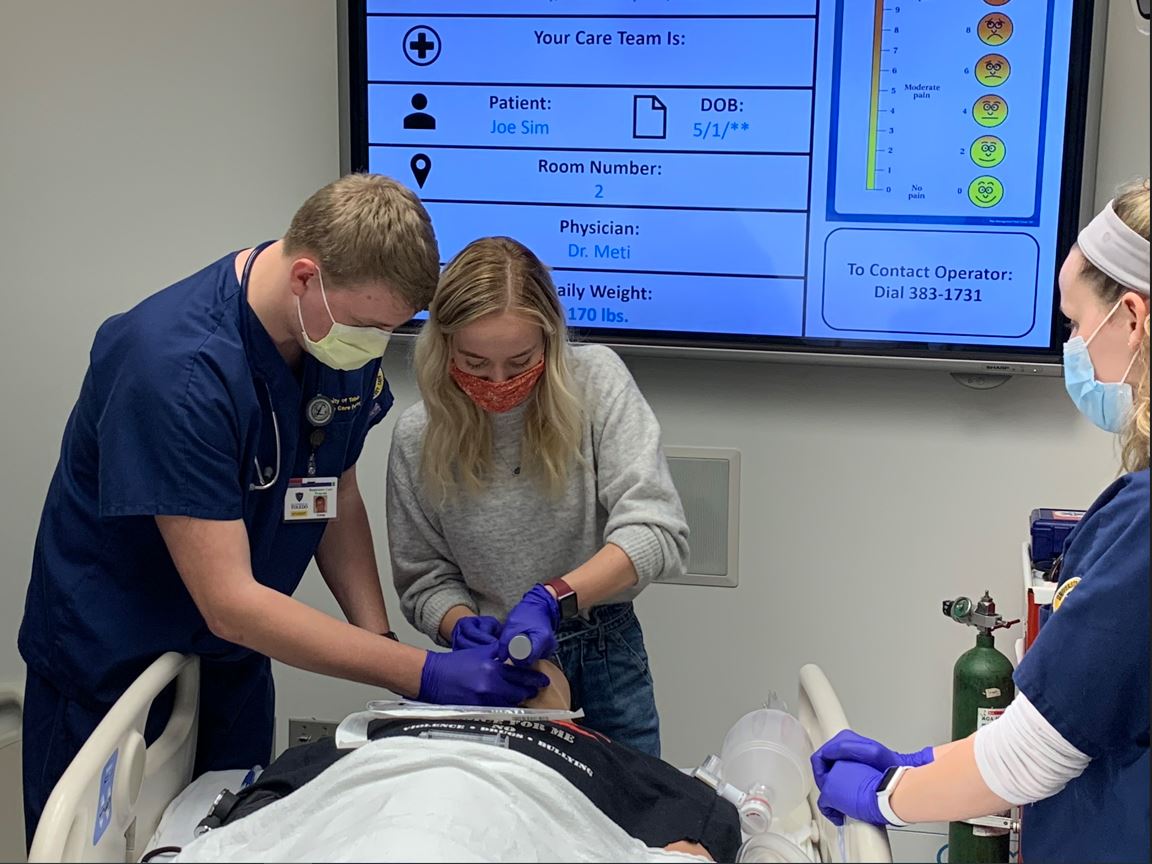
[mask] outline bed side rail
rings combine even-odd
[[[839,830],[820,814],[816,806],[820,791],[813,786],[810,796],[810,802],[819,828],[821,860],[825,862],[891,862],[891,848],[885,829],[848,818],[843,831],[843,849]],[[822,669],[814,664],[807,664],[800,671],[800,694],[798,715],[814,747],[818,748],[841,730],[850,727],[840,702]]]
[[[168,803],[190,782],[196,747],[199,689],[199,658],[170,652],[161,656],[139,676],[118,700],[75,757],[50,795],[30,849],[28,862],[134,862],[138,856],[136,837],[143,844],[152,835]],[[145,747],[144,728],[152,701],[175,679],[177,686],[172,714],[162,734],[150,747]]]

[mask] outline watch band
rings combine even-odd
[[[554,590],[559,607],[561,621],[576,617],[579,612],[578,598],[574,589],[562,578],[558,577],[548,581],[544,585]]]
[[[886,770],[877,789],[877,802],[879,811],[885,820],[893,827],[905,827],[909,824],[898,817],[891,808],[890,801],[891,796],[909,766],[892,766]]]

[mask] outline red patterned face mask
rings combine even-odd
[[[520,405],[529,397],[544,370],[544,362],[543,357],[537,365],[514,377],[500,382],[494,382],[468,373],[460,369],[453,363],[450,367],[450,375],[463,392],[479,407],[486,412],[499,414],[507,412]]]

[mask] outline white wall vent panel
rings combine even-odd
[[[740,451],[734,449],[679,446],[665,446],[665,451],[673,481],[681,497],[690,530],[690,555],[686,574],[681,578],[660,580],[681,584],[734,587],[738,585],[740,475]]]

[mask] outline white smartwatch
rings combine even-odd
[[[878,808],[881,814],[890,825],[896,827],[904,827],[910,824],[897,817],[890,805],[890,798],[903,775],[908,770],[908,766],[892,766],[886,770],[877,788],[877,798]]]

